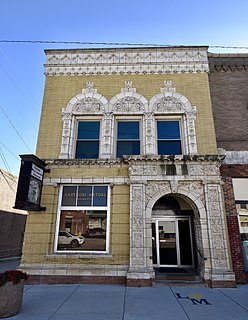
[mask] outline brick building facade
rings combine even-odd
[[[40,282],[100,282],[125,283],[129,285],[151,285],[159,269],[186,272],[190,269],[196,277],[213,286],[235,286],[235,278],[231,266],[230,251],[223,202],[220,168],[222,158],[217,149],[208,78],[209,68],[207,47],[164,47],[158,48],[136,48],[53,50],[46,50],[46,62],[45,66],[46,80],[37,147],[37,156],[46,162],[47,168],[44,179],[41,206],[47,209],[43,212],[30,212],[26,229],[24,253],[21,267],[30,274],[30,280]]]
[[[245,274],[245,264],[248,257],[248,253],[246,253],[246,244],[244,241],[248,240],[247,219],[248,221],[248,131],[247,127],[248,119],[248,101],[247,97],[248,77],[248,56],[245,54],[209,54],[210,74],[210,84],[211,96],[218,148],[224,148],[226,157],[221,168],[221,174],[224,182],[223,186],[228,227],[233,269],[235,273],[237,282],[244,282],[248,271],[247,266]]]

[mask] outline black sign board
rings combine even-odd
[[[20,169],[18,185],[17,189],[15,205],[14,208],[23,210],[32,211],[42,211],[46,209],[40,206],[40,201],[42,189],[44,175],[46,163],[34,155],[20,155],[21,159],[21,165]]]

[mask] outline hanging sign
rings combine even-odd
[[[42,211],[46,209],[40,206],[40,202],[44,175],[46,163],[34,155],[20,155],[21,159],[21,165],[20,169],[18,185],[17,189],[15,205],[14,208],[17,209],[31,211]]]

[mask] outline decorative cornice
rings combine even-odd
[[[44,160],[48,167],[48,168],[51,166],[65,167],[76,166],[78,167],[83,166],[91,166],[89,165],[95,166],[114,165],[122,165],[124,164],[124,160],[122,159],[117,158],[113,159],[46,159]]]
[[[81,75],[88,74],[92,75],[117,74],[160,74],[183,73],[192,73],[209,72],[208,60],[206,47],[162,47],[158,48],[137,48],[127,49],[123,48],[115,49],[97,49],[91,50],[87,49],[69,50],[46,50],[46,55],[45,74],[48,76],[71,75]]]
[[[225,156],[221,155],[184,155],[180,156],[172,155],[163,155],[159,156],[153,155],[149,155],[145,156],[141,155],[133,156],[124,156],[123,158],[103,159],[43,159],[45,162],[48,168],[52,166],[66,167],[75,166],[85,166],[94,165],[98,166],[109,165],[124,165],[135,162],[165,162],[169,163],[176,162],[201,162],[199,163],[208,162],[220,162],[224,160]]]
[[[159,162],[188,162],[220,162],[224,160],[226,156],[222,155],[162,155],[158,156],[154,155],[154,156],[150,155],[146,156],[138,155],[133,155],[131,156],[125,156],[123,157],[125,162],[129,163],[130,162],[136,162],[142,161],[146,162],[150,161]]]
[[[248,55],[246,54],[213,54],[209,53],[208,55],[209,61],[210,73],[232,72],[247,72],[248,70]]]

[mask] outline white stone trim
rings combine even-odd
[[[209,72],[209,67],[207,53],[207,47],[159,47],[153,48],[132,48],[98,49],[53,50],[46,50],[46,56],[45,73],[47,76],[76,75],[74,76],[88,74],[92,75],[124,74],[161,74]]]
[[[45,178],[43,181],[43,185],[46,186],[52,186],[56,187],[60,184],[111,184],[115,185],[119,184],[121,185],[129,183],[129,178],[123,177],[102,177],[94,178],[90,177],[76,178],[68,178],[59,177],[55,178]]]
[[[115,277],[118,276],[122,277],[126,277],[127,273],[128,266],[124,265],[111,265],[103,264],[105,265],[87,264],[81,264],[83,263],[73,264],[65,262],[64,264],[21,264],[20,268],[24,271],[31,275],[36,275],[43,276],[47,275],[60,276],[84,276],[88,277],[107,276],[111,276]],[[91,255],[70,254],[70,257],[79,261],[83,259],[99,259],[99,257],[107,260],[112,259],[112,256],[100,254],[95,256]],[[58,259],[65,259],[65,261],[68,261],[68,255],[56,254],[58,255],[51,255],[46,257],[51,261]]]
[[[171,81],[165,81],[160,93],[152,97],[149,102],[149,111],[155,115],[166,115],[164,116],[173,115],[177,115],[181,116],[182,121],[181,122],[183,130],[181,139],[185,148],[183,153],[191,155],[197,154],[196,128],[195,127],[196,111],[196,107],[192,105],[188,99],[184,96],[176,91],[176,89],[172,87]]]
[[[107,111],[108,107],[108,100],[104,96],[100,95],[94,87],[94,82],[86,82],[86,88],[81,90],[82,92],[71,99],[68,104],[67,107],[62,109],[62,114],[63,126],[61,148],[59,159],[70,159],[74,157],[76,141],[76,135],[77,119],[81,116],[101,116]],[[100,143],[100,149],[99,153],[101,154],[103,148],[107,148],[107,153],[111,152],[110,151],[110,141],[106,140],[103,146]],[[100,135],[99,140],[104,136],[103,132],[106,130],[105,125],[105,117],[102,122]],[[106,147],[106,143],[108,144]]]
[[[121,89],[121,93],[118,94],[113,97],[109,102],[109,112],[111,112],[115,114],[116,115],[130,115],[143,114],[144,112],[148,112],[148,101],[145,97],[140,94],[137,93],[135,88],[132,87],[132,81],[126,81],[125,83],[125,87]]]
[[[165,80],[163,89],[161,88],[161,92],[152,97],[149,102],[144,96],[136,92],[136,88],[133,88],[132,81],[126,81],[125,86],[120,93],[111,98],[109,102],[105,97],[97,93],[93,82],[87,82],[86,89],[83,89],[81,94],[77,95],[71,99],[66,108],[62,109],[63,130],[62,134],[61,149],[59,159],[71,159],[74,157],[76,141],[76,132],[77,122],[79,119],[84,120],[84,117],[92,117],[92,119],[98,117],[101,121],[99,159],[115,158],[115,147],[114,143],[115,139],[115,116],[123,116],[128,117],[131,121],[131,117],[139,115],[143,117],[142,148],[144,155],[156,155],[156,141],[155,116],[177,116],[181,117],[181,124],[182,130],[181,135],[181,139],[183,147],[183,154],[193,155],[197,154],[196,131],[195,127],[196,109],[187,98],[179,93],[173,88],[170,80]]]
[[[226,156],[223,162],[226,164],[248,164],[248,151],[225,151],[225,154]]]

